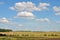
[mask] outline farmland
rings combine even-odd
[[[0,36],[0,40],[60,40],[60,32],[24,32],[20,31],[22,32],[0,32],[0,34],[7,34],[4,36]]]

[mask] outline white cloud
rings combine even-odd
[[[32,12],[35,11],[39,11],[46,10],[49,8],[47,7],[51,5],[48,3],[40,3],[40,4],[36,6],[36,4],[31,2],[18,2],[16,3],[15,4],[12,8],[11,6],[10,9],[18,11],[17,12],[17,17],[27,18],[31,19],[32,18],[33,20],[34,16]]]
[[[11,9],[15,9],[14,8],[19,11],[39,11],[44,9],[48,9],[48,5],[49,6],[51,5],[48,3],[41,3],[37,6],[35,6],[37,5],[31,2],[19,2],[17,3],[16,3],[14,7],[11,7]]]
[[[48,3],[40,3],[41,8],[42,7],[49,6],[51,5]]]
[[[33,13],[29,12],[24,11],[26,12],[21,12],[17,13],[17,16],[16,17],[28,18],[29,19],[34,19],[35,15],[34,17]]]
[[[40,9],[44,10],[49,9],[47,8],[51,5],[48,3],[40,3],[39,6]]]
[[[3,23],[8,23],[10,21],[4,17],[0,19],[0,22]]]
[[[31,2],[20,2],[16,3],[14,7],[12,7],[19,11],[30,11],[39,10],[39,8],[37,8],[35,4]]]
[[[36,21],[45,22],[49,22],[51,21],[47,18],[39,18],[41,19],[36,19]]]
[[[13,21],[8,19],[4,17],[2,18],[0,18],[0,23],[11,26],[20,27],[24,26],[21,24],[17,24],[19,23],[13,22]]]
[[[58,7],[59,6],[54,6],[53,8],[56,13],[54,14],[56,15],[60,15],[60,6]]]
[[[15,10],[15,8],[13,7],[8,7],[10,8],[8,9]]]

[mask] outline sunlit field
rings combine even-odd
[[[0,36],[0,40],[47,40],[50,39],[48,40],[52,39],[50,40],[58,39],[59,40],[60,38],[60,32],[0,32],[0,34],[7,34],[4,36]]]
[[[60,40],[60,0],[0,0],[0,40]]]

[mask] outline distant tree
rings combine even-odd
[[[0,29],[0,32],[9,32],[13,30],[7,29]]]

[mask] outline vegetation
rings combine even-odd
[[[52,40],[54,40],[56,38],[58,40],[60,40],[60,32],[36,32],[28,31],[30,32],[23,31],[19,32],[0,32],[0,40],[51,40],[52,37]]]
[[[0,32],[8,32],[13,30],[7,29],[0,29]]]

